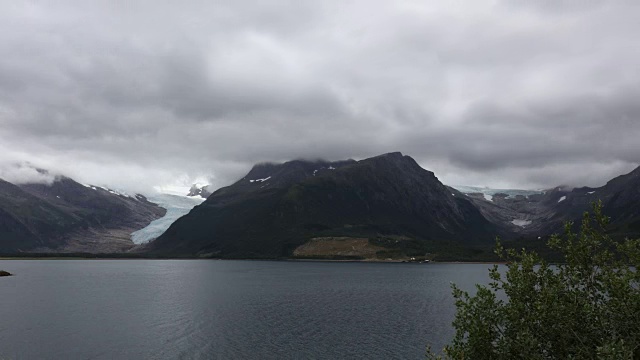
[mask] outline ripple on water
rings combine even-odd
[[[429,265],[344,263],[180,260],[152,260],[43,261],[0,261],[1,267],[21,275],[0,284],[3,305],[0,309],[0,356],[11,358],[68,359],[142,359],[146,358],[227,359],[365,358],[369,359],[422,358],[427,342],[438,349],[454,334],[451,325],[454,309],[449,286],[451,280],[470,290],[475,282],[487,282],[487,265],[433,264]]]

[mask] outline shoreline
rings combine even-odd
[[[311,259],[289,258],[258,259],[246,258],[231,259],[223,258],[194,258],[177,257],[173,258],[131,257],[100,257],[66,256],[26,256],[22,257],[18,256],[0,256],[0,261],[23,260],[98,260],[96,261],[105,260],[198,260],[221,261],[271,261],[298,262],[320,262],[343,263],[365,263],[406,264],[425,265],[434,264],[494,264],[503,265],[508,263],[504,261],[435,261],[424,262],[401,260],[376,260],[364,259],[360,260],[354,259]]]

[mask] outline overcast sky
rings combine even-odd
[[[27,161],[88,183],[141,191],[155,185],[178,184],[210,179],[217,188],[242,177],[256,162],[289,160],[297,158],[360,159],[395,150],[411,156],[446,183],[499,187],[541,188],[563,184],[596,186],[639,165],[640,155],[640,2],[584,0],[442,1],[247,0],[219,1],[55,1],[0,1],[0,167],[0,175],[15,180],[33,177],[32,173],[7,170],[8,164]]]

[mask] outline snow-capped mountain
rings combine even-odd
[[[164,215],[166,211],[139,194],[129,194],[103,187],[81,184],[70,178],[60,175],[48,181],[20,183],[14,184],[0,180],[0,252],[10,253],[23,252],[72,252],[113,253],[127,251],[134,246],[130,238],[130,233],[146,226],[152,221]],[[46,170],[38,170],[43,174],[47,174]]]

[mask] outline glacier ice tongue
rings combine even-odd
[[[169,194],[156,194],[148,196],[148,200],[157,204],[167,210],[164,217],[154,220],[146,227],[136,231],[131,234],[132,241],[136,244],[142,244],[153,240],[163,234],[169,227],[169,226],[179,218],[188,213],[191,209],[205,200],[204,198],[192,197]]]

